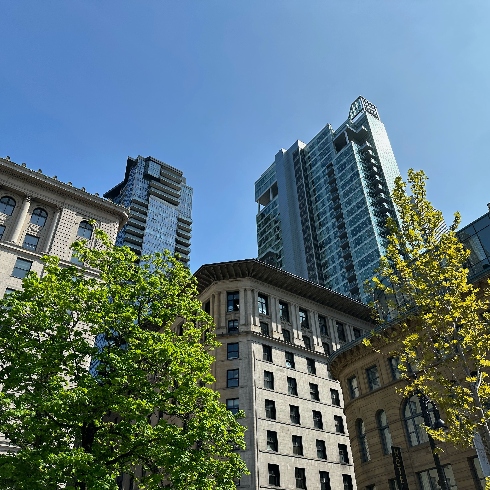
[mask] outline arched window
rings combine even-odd
[[[404,416],[407,432],[410,447],[411,446],[415,446],[428,441],[428,437],[424,425],[424,420],[420,400],[417,395],[413,395],[410,399],[405,402],[404,412]],[[427,404],[427,410],[431,423],[435,423],[434,409],[433,405],[429,402]]]
[[[44,209],[40,208],[35,208],[31,216],[30,222],[39,226],[42,227],[45,225],[48,215],[48,214]]]
[[[12,215],[14,209],[16,205],[16,201],[12,198],[8,196],[5,196],[0,199],[0,213],[2,213],[8,215]]]
[[[84,238],[89,239],[92,237],[93,230],[93,226],[87,221],[81,221],[78,229],[77,236]]]
[[[357,432],[359,444],[361,457],[361,461],[364,462],[370,461],[370,455],[369,450],[364,423],[362,419],[357,419],[356,424]]]
[[[384,454],[391,454],[392,439],[387,420],[386,414],[384,410],[379,410],[376,415],[376,419]]]

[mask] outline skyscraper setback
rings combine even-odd
[[[130,208],[130,215],[129,220],[118,235],[116,244],[128,246],[139,255],[148,254],[166,249],[173,253],[179,253],[182,262],[188,264],[190,253],[192,194],[192,188],[188,186],[182,172],[171,166],[150,156],[145,158],[139,155],[136,159],[128,156],[124,181],[103,195],[116,203]]]
[[[357,299],[365,301],[369,299],[363,288],[363,282],[371,277],[384,251],[386,232],[386,220],[388,216],[397,217],[390,195],[399,170],[384,126],[374,105],[361,96],[351,104],[348,119],[335,131],[329,123],[307,144],[297,140],[288,150],[281,149],[276,155],[274,162],[255,183],[255,197],[258,204],[257,224],[258,258],[295,274],[326,286]]]

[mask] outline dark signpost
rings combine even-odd
[[[396,479],[398,486],[399,490],[409,490],[402,457],[401,448],[393,446],[391,448]]]

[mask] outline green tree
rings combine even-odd
[[[5,434],[15,449],[9,453],[0,455],[0,488],[20,490],[62,489],[100,490],[117,488],[116,478],[123,473],[132,475],[141,489],[230,490],[235,488],[233,481],[248,471],[235,449],[244,448],[244,428],[219,400],[219,395],[207,386],[214,381],[209,369],[214,359],[211,352],[217,345],[212,318],[202,311],[194,279],[186,267],[167,253],[139,258],[126,247],[112,247],[104,233],[98,232],[99,248],[90,250],[80,241],[72,246],[85,267],[60,267],[57,257],[44,257],[45,267],[42,277],[31,272],[23,281],[23,290],[7,295],[0,303],[0,433]]]
[[[479,433],[483,440],[487,455],[490,459],[489,421],[490,417],[490,384],[488,375],[490,363],[490,344],[489,301],[485,293],[467,281],[468,270],[465,266],[469,253],[457,238],[456,231],[461,218],[457,212],[450,227],[445,227],[442,213],[434,208],[426,197],[426,175],[421,171],[408,170],[409,193],[406,184],[398,177],[392,196],[400,219],[388,218],[389,233],[386,251],[371,285],[374,291],[382,327],[386,327],[381,334],[374,337],[389,343],[391,354],[399,357],[406,384],[404,394],[408,396],[420,390],[444,413],[448,429],[429,430],[435,439],[466,447],[472,447],[475,433]]]

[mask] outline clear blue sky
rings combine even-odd
[[[429,197],[449,220],[455,210],[461,211],[465,225],[487,211],[489,170],[490,116],[490,1],[414,0],[137,0],[38,1],[0,0],[0,155],[37,170],[101,194],[122,180],[127,156],[153,156],[183,170],[194,191],[191,270],[205,263],[256,257],[254,182],[270,164],[279,148],[287,148],[297,139],[307,142],[329,121],[335,128],[346,119],[350,103],[361,94],[376,104],[385,124],[403,176],[410,167],[425,169],[429,176]]]

